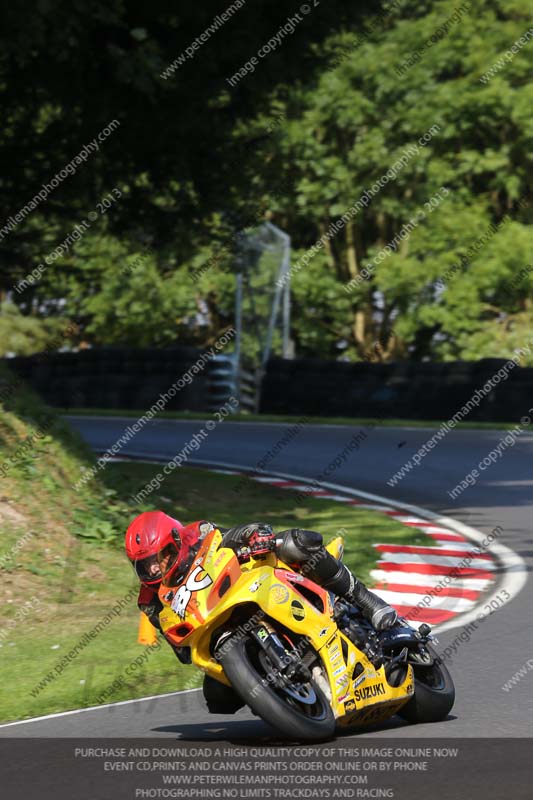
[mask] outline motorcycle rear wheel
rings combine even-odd
[[[309,681],[303,689],[316,696],[316,702],[309,704],[301,702],[280,690],[269,680],[270,676],[264,668],[259,657],[259,645],[250,637],[235,636],[233,640],[229,640],[229,644],[220,660],[226,675],[235,690],[252,710],[256,714],[282,734],[292,739],[311,741],[323,741],[331,738],[335,730],[335,718],[331,707],[326,697],[313,680]]]
[[[412,723],[427,723],[441,721],[447,717],[454,704],[455,698],[455,688],[450,673],[440,659],[434,648],[428,645],[427,647],[434,659],[432,666],[414,665],[415,685],[414,695],[409,702],[398,711],[399,716]]]

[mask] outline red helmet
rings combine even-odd
[[[161,511],[144,512],[136,517],[127,529],[125,540],[125,546],[127,555],[134,568],[137,575],[142,583],[147,585],[158,584],[176,562],[185,557],[188,550],[188,544],[182,541],[183,526],[180,522]]]

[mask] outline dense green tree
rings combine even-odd
[[[0,357],[11,355],[31,355],[32,353],[44,351],[51,347],[58,349],[67,342],[62,335],[62,327],[60,321],[47,318],[43,319],[33,315],[29,316],[22,314],[14,303],[5,302],[0,308]],[[69,336],[67,340],[71,342],[74,337]]]
[[[416,5],[404,2],[400,17],[390,14],[350,53],[345,34],[332,37],[324,47],[328,65],[316,83],[276,97],[286,120],[265,147],[265,160],[269,165],[265,186],[273,173],[290,174],[295,188],[279,203],[279,212],[289,229],[299,231],[299,242],[309,247],[381,177],[435,124],[439,130],[400,171],[325,246],[310,281],[298,277],[294,286],[300,307],[313,302],[313,286],[318,283],[332,299],[331,277],[344,285],[370,267],[370,278],[353,285],[348,305],[338,293],[334,309],[341,345],[348,338],[347,354],[363,358],[374,352],[380,357],[474,357],[471,335],[478,331],[487,338],[493,324],[501,333],[493,340],[503,345],[501,319],[508,319],[507,329],[513,330],[513,318],[531,295],[531,279],[522,280],[510,292],[503,289],[533,257],[532,208],[526,204],[531,190],[531,118],[533,46],[525,46],[487,83],[479,78],[529,29],[529,12],[524,2],[481,3],[475,0],[458,15],[456,2],[436,2],[426,14],[403,18],[403,11]],[[392,253],[373,267],[373,259],[444,185],[449,193],[436,209],[426,208],[426,217]],[[436,41],[408,69],[402,67],[437,32]],[[443,286],[441,278],[457,263],[461,266]],[[483,236],[493,225],[500,226],[495,235]],[[386,340],[387,347],[375,348],[375,343]]]
[[[469,358],[509,354],[525,334],[531,312],[533,248],[531,190],[533,40],[509,50],[530,29],[530,9],[525,0],[414,1],[392,0],[378,8],[372,4],[320,3],[279,47],[233,88],[227,81],[297,9],[265,2],[249,3],[171,74],[166,69],[224,8],[214,0],[183,10],[166,1],[151,7],[130,0],[66,4],[63,0],[46,0],[34,7],[23,1],[4,10],[4,45],[0,59],[0,95],[7,120],[2,134],[0,200],[6,218],[36,194],[37,190],[113,119],[120,123],[98,149],[13,231],[0,234],[1,290],[8,291],[47,257],[116,188],[122,196],[34,282],[12,297],[25,314],[69,315],[79,321],[85,338],[95,343],[126,341],[136,344],[209,341],[231,321],[238,234],[268,216],[291,235],[294,244],[293,333],[298,354],[371,359]],[[402,158],[405,162],[340,228],[309,255],[310,249]],[[417,223],[402,240],[399,234],[418,214]],[[418,141],[431,129],[423,147]]]

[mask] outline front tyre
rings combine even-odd
[[[226,675],[235,690],[252,710],[256,714],[282,734],[292,739],[312,741],[322,741],[332,737],[335,730],[335,718],[329,702],[313,680],[282,689],[272,681],[272,672],[267,665],[257,643],[250,637],[236,636],[229,644],[220,660]]]
[[[415,677],[414,695],[408,703],[399,710],[398,715],[412,723],[427,723],[441,721],[447,717],[454,704],[455,698],[455,690],[452,678],[449,672],[432,646],[426,645],[426,650],[432,655],[432,662],[429,666],[422,663],[412,664]]]

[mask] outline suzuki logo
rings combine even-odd
[[[364,687],[355,691],[355,697],[356,701],[365,700],[371,697],[375,697],[379,695],[385,695],[385,688],[383,684],[377,684]]]

